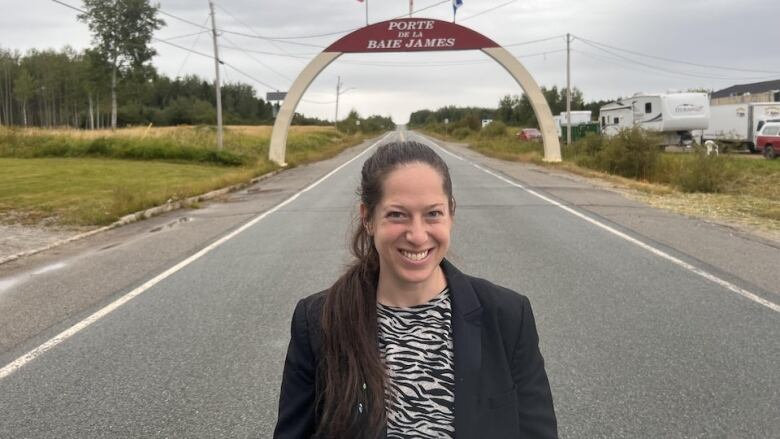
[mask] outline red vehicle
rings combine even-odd
[[[526,128],[516,133],[517,138],[525,141],[540,140],[542,139],[542,134],[538,129],[532,128]]]
[[[764,157],[768,159],[774,159],[780,152],[780,122],[769,122],[764,125],[758,134],[756,140],[756,150],[763,153]]]

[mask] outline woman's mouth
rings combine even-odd
[[[429,254],[431,249],[429,249],[419,252],[413,252],[405,250],[400,250],[400,252],[405,258],[415,262],[420,261],[426,258]]]

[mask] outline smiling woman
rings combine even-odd
[[[558,437],[550,387],[538,345],[538,337],[530,305],[526,297],[484,280],[465,275],[446,260],[455,209],[452,184],[447,165],[430,147],[414,142],[384,144],[363,164],[360,189],[360,224],[353,237],[352,250],[357,260],[331,288],[299,301],[292,319],[292,335],[285,363],[275,438],[408,438],[461,438]]]

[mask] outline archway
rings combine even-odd
[[[545,162],[561,162],[560,145],[554,125],[552,113],[537,83],[521,63],[508,51],[488,38],[472,30],[454,23],[434,19],[416,18],[404,18],[377,23],[357,30],[339,39],[312,60],[298,76],[288,92],[276,118],[270,143],[269,158],[277,164],[284,165],[285,161],[287,134],[296,108],[305,91],[322,70],[344,53],[365,53],[464,50],[480,50],[489,56],[508,71],[524,91],[530,102],[538,121],[543,140]]]

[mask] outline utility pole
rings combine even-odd
[[[567,59],[566,63],[567,67],[566,79],[567,83],[566,104],[567,118],[567,145],[571,145],[571,80],[570,57],[570,35],[568,32],[566,35],[566,43]]]
[[[213,1],[209,0],[209,4],[211,17],[215,67],[215,80],[216,100],[217,122],[217,144],[218,150],[222,150],[223,146],[223,133],[222,116],[220,70],[219,67],[220,62],[218,53],[217,34],[215,22],[214,7]]]
[[[340,91],[342,83],[341,82],[340,76],[339,75],[337,80],[336,95],[336,103],[335,110],[334,127],[336,127],[337,129],[338,117],[339,97],[341,93]]]

